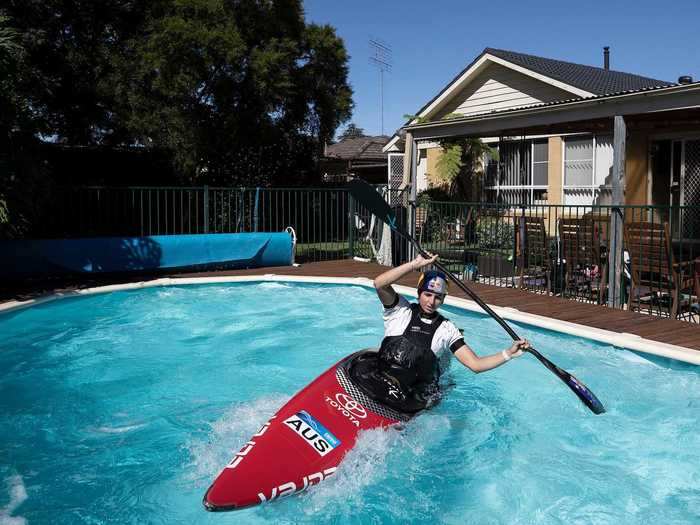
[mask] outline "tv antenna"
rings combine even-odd
[[[371,38],[369,42],[372,52],[372,54],[369,59],[371,64],[379,70],[379,89],[380,111],[380,121],[381,135],[384,135],[383,102],[383,78],[384,72],[390,72],[392,65],[392,50],[390,46],[382,40]]]

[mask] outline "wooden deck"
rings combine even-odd
[[[569,300],[508,288],[470,283],[470,287],[488,304],[516,308],[520,311],[620,333],[632,333],[648,339],[700,350],[700,324],[666,319]],[[372,279],[388,268],[376,264],[357,262],[353,260],[341,260],[303,264],[298,267],[286,266],[244,270],[171,274],[170,277],[194,277],[236,275],[260,275],[273,273],[280,275],[346,277],[366,277]],[[107,278],[88,278],[76,283],[64,282],[44,283],[40,286],[7,290],[0,294],[0,301],[8,299],[26,299],[52,291],[80,288],[164,277],[160,275],[130,275]],[[399,284],[415,287],[417,279],[417,273],[405,277]],[[451,286],[451,294],[460,297],[466,297],[456,286]]]

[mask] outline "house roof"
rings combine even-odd
[[[641,76],[634,74],[574,63],[511,51],[491,48],[486,48],[482,54],[488,53],[546,76],[599,95],[608,94],[673,85],[673,83]]]
[[[386,160],[386,153],[382,153],[382,148],[386,145],[389,140],[389,136],[363,136],[359,137],[346,138],[333,145],[328,145],[325,150],[325,157],[330,158],[348,160]]]
[[[632,92],[676,85],[670,82],[644,77],[639,75],[542,57],[506,50],[488,47],[458,74],[434,97],[427,102],[415,115],[422,116],[439,99],[448,93],[465,75],[469,71],[484,60],[498,61],[510,63],[515,67],[524,68],[537,75],[543,76],[558,84],[565,89],[569,85],[572,92],[572,97],[561,100],[579,99],[626,92]],[[387,150],[401,139],[401,129],[398,129],[386,146]],[[416,122],[409,120],[401,128]],[[552,101],[544,104],[552,104],[559,101]]]

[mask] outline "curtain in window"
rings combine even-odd
[[[590,138],[567,138],[565,144],[565,166],[564,181],[566,186],[574,186],[591,185],[593,182],[593,140]]]

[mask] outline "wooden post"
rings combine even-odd
[[[404,164],[403,171],[403,180],[401,186],[402,189],[411,183],[411,164],[412,160],[413,150],[414,143],[412,133],[407,132],[405,136],[405,140],[403,164]]]
[[[623,116],[614,116],[614,140],[613,163],[611,220],[608,277],[608,306],[614,308],[621,308],[621,282],[623,258],[623,235],[624,217],[622,209],[618,207],[624,203],[626,133],[626,124]]]
[[[411,137],[411,148],[410,171],[410,193],[408,215],[408,232],[415,238],[416,211],[417,179],[417,172],[418,152],[417,141]],[[416,255],[414,245],[409,245],[409,251],[408,255],[412,260]]]

